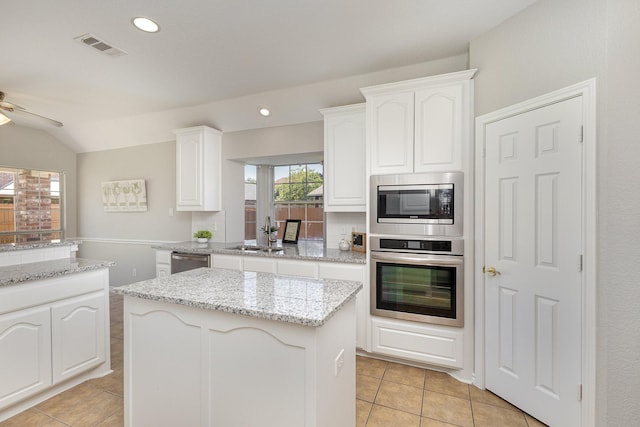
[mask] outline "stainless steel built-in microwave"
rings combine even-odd
[[[422,173],[372,176],[370,184],[371,200],[370,229],[372,234],[395,235],[463,236],[463,172],[445,172],[443,173]]]

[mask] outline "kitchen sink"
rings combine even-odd
[[[235,247],[231,248],[232,249],[240,250],[244,252],[251,252],[255,253],[259,252],[274,253],[279,253],[284,251],[284,248],[280,247],[272,247],[270,248],[265,246],[247,245],[240,245]]]

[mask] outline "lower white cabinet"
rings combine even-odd
[[[157,250],[156,253],[156,278],[162,277],[166,277],[171,275],[171,251]]]
[[[234,255],[225,255],[211,254],[211,267],[218,268],[223,268],[235,270],[243,270],[243,257]]]
[[[6,407],[22,399],[47,388],[52,384],[51,355],[51,320],[49,306],[26,309],[6,314],[0,316],[0,408]]]
[[[463,331],[459,329],[440,327],[436,328],[414,322],[410,322],[372,317],[372,352],[420,362],[452,368],[463,368]]]
[[[105,295],[104,290],[87,295],[74,298],[53,304],[51,308],[52,326],[52,354],[53,382],[62,381],[86,370],[105,362],[106,353],[105,348],[106,339],[105,314]]]
[[[108,268],[77,273],[59,277],[0,287],[0,422],[54,395],[88,379],[101,377],[111,372],[109,349]]]

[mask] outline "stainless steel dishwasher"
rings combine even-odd
[[[173,274],[198,268],[203,267],[210,267],[210,254],[197,254],[176,252],[172,252],[171,257],[171,274]]]

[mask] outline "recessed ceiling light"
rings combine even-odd
[[[270,110],[265,107],[260,107],[258,110],[259,114],[265,117],[268,117],[270,114]]]
[[[152,20],[148,18],[142,17],[134,17],[131,21],[134,26],[139,29],[145,32],[154,33],[158,32],[160,29],[158,24]]]

